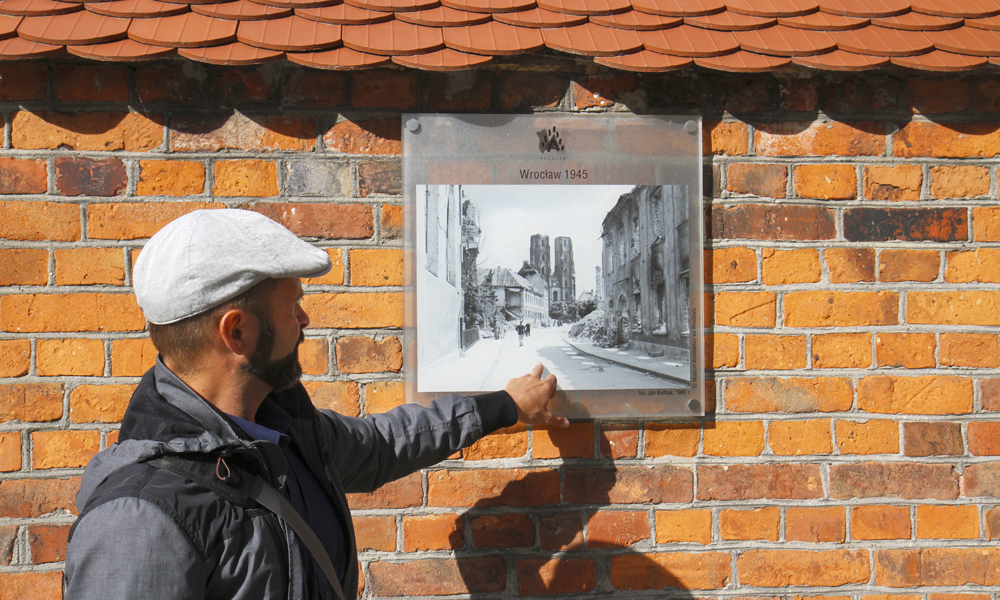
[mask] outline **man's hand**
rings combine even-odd
[[[513,399],[517,407],[519,421],[528,424],[546,424],[564,428],[569,426],[569,421],[564,417],[555,415],[548,410],[547,405],[554,395],[556,390],[556,376],[550,373],[545,379],[541,379],[543,368],[542,363],[537,363],[529,374],[509,380],[505,390]]]

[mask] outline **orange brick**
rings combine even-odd
[[[624,548],[642,540],[649,539],[650,531],[648,513],[635,511],[600,511],[592,514],[588,521],[586,543],[588,548]]]
[[[122,339],[112,341],[112,347],[111,372],[112,376],[140,376],[155,365],[157,353],[155,346],[149,338],[141,338],[139,339]]]
[[[501,429],[482,438],[469,447],[462,451],[464,459],[469,461],[505,458],[520,458],[525,456],[529,448],[527,429],[525,425],[519,423],[510,427]]]
[[[215,162],[213,170],[215,179],[213,194],[217,196],[230,197],[273,197],[279,194],[277,175],[277,164],[272,161],[246,159],[244,160],[223,160]]]
[[[683,589],[717,589],[725,587],[730,580],[731,575],[730,556],[729,552],[692,552],[660,553],[627,554],[611,557],[610,582],[616,590],[660,590],[667,587]]]
[[[518,558],[516,564],[519,596],[555,595],[560,594],[583,594],[591,591],[597,586],[597,568],[593,561],[588,559],[557,558],[549,559]]]
[[[766,247],[763,251],[762,273],[764,285],[779,285],[801,283],[814,283],[820,281],[822,271],[818,252],[813,249],[787,250],[786,251]]]
[[[348,416],[360,416],[360,391],[358,383],[341,381],[333,382],[323,382],[313,381],[304,383],[305,388],[309,393],[313,403],[317,408],[330,410]]]
[[[365,387],[365,410],[366,414],[374,414],[385,413],[392,409],[405,403],[403,382],[395,381],[382,381],[369,383]]]
[[[1000,241],[1000,207],[973,207],[973,239],[976,241]]]
[[[206,117],[198,114],[184,114],[171,118],[171,150],[183,152],[217,152],[221,150],[258,151],[289,150],[308,153],[315,149],[316,125],[311,119],[269,115],[250,118],[240,112],[233,112],[224,116],[211,115]]]
[[[931,168],[930,174],[931,178],[930,192],[932,197],[939,199],[951,199],[984,197],[989,195],[990,180],[988,167],[972,166],[939,166]]]
[[[733,247],[731,248],[716,248],[705,251],[706,277],[706,283],[739,283],[757,281],[757,260],[755,250],[744,247]]]
[[[323,375],[329,373],[329,342],[324,338],[308,338],[298,347],[299,360],[303,370],[303,373],[311,375]]]
[[[973,379],[954,376],[943,376],[901,377],[881,375],[863,377],[858,384],[858,408],[866,412],[890,414],[922,414],[927,415],[966,414],[972,412],[973,396]]]
[[[31,433],[32,455],[32,469],[69,468],[83,468],[99,450],[100,442],[100,431],[43,431]]]
[[[806,340],[804,336],[746,335],[745,340],[746,368],[751,369],[763,369],[767,370],[784,369],[800,369],[806,367]]]
[[[656,542],[659,544],[685,542],[692,542],[706,545],[712,542],[712,511],[708,509],[657,511],[655,516]]]
[[[971,325],[994,326],[1000,325],[1000,292],[992,291],[967,291],[921,292],[913,291],[907,293],[907,322],[915,324],[959,325]]]
[[[118,443],[119,441],[120,430],[116,430],[108,433],[107,436],[105,448]]]
[[[768,441],[773,452],[777,455],[794,456],[832,453],[832,445],[830,429],[830,420],[824,419],[813,419],[815,420],[773,421],[768,426]]]
[[[532,433],[532,457],[536,459],[557,458],[594,458],[594,428],[592,422],[571,424],[569,428],[559,428],[547,426],[534,426]]]
[[[646,447],[645,452],[647,457],[677,456],[692,457],[697,453],[702,430],[698,425],[680,424],[651,424],[646,424]]]
[[[56,97],[62,101],[112,101],[123,102],[128,100],[129,96],[126,70],[123,65],[89,64],[81,65],[59,65],[56,70]]]
[[[635,423],[623,423],[621,424],[605,424],[601,426],[599,439],[599,443],[601,455],[614,459],[627,458],[633,458],[637,457],[639,432],[640,425]]]
[[[205,166],[203,162],[187,161],[147,160],[139,162],[140,173],[136,189],[137,196],[185,196],[203,194],[205,190],[206,175]]]
[[[480,469],[455,471],[439,470],[428,472],[427,505],[434,506],[464,507],[473,506],[532,506],[558,503],[560,494],[558,472],[550,469]]]
[[[710,134],[703,137],[703,152],[704,156],[713,155],[745,155],[748,150],[748,128],[746,124],[738,122],[705,121],[702,129]]]
[[[914,201],[919,200],[923,177],[920,165],[902,165],[894,166],[875,165],[864,167],[864,197],[873,200],[904,201]]]
[[[70,392],[70,419],[75,423],[85,423],[102,422],[106,423],[121,422],[135,386],[131,385],[82,385],[77,387]]]
[[[345,329],[364,328],[403,327],[402,294],[397,292],[387,293],[383,292],[379,293],[363,293],[307,294],[301,304],[311,318],[313,328],[341,328]]]
[[[464,545],[464,537],[463,516],[452,513],[415,516],[404,516],[402,525],[403,529],[404,552],[457,549]]]
[[[344,120],[336,124],[324,134],[323,139],[328,149],[349,154],[382,154],[399,156],[402,152],[401,133],[398,119],[378,118],[369,119]]]
[[[63,406],[63,384],[39,383],[29,383],[27,384],[10,384],[0,385],[0,422],[15,420],[27,422],[38,422],[51,421],[61,418]]]
[[[968,438],[969,450],[973,455],[982,456],[993,456],[1000,455],[1000,423],[994,422],[973,422],[968,424]]]
[[[833,333],[833,334],[812,335],[812,359],[814,368],[868,368],[872,363],[871,333]]]
[[[0,573],[0,595],[4,598],[16,598],[20,600],[50,600],[62,598],[62,573],[57,571],[49,572]]]
[[[959,123],[909,122],[894,135],[894,156],[902,157],[969,158],[967,157],[990,158],[1000,155],[1000,132],[995,125],[987,123]]]
[[[872,420],[861,422],[838,420],[836,424],[837,443],[841,454],[895,454],[899,452],[899,426],[897,422],[889,420]]]
[[[729,368],[736,367],[739,363],[740,357],[739,340],[738,336],[731,334],[707,334],[705,338],[706,354],[711,354],[713,368]]]
[[[723,510],[719,512],[720,535],[723,540],[756,540],[777,541],[780,527],[780,510],[778,506],[769,507],[751,510]]]
[[[973,505],[952,505],[948,506],[928,505],[917,505],[916,510],[916,538],[921,539],[978,539],[980,535],[980,521],[977,507]]]
[[[806,551],[796,550],[752,550],[745,552],[737,558],[737,574],[742,585],[773,587],[808,585],[813,586],[838,586],[854,583],[858,584],[867,583],[871,576],[868,550],[848,550]]]
[[[403,260],[402,251],[397,249],[357,249],[349,251],[349,257],[351,277],[351,284],[357,286],[402,286]]]
[[[854,164],[820,164],[818,165],[797,165],[794,170],[794,187],[796,195],[801,198],[832,199],[852,199],[857,198],[857,179]]]
[[[0,161],[0,194],[6,195],[21,194],[43,194],[48,190],[47,172],[47,165],[45,159],[21,159],[10,157],[2,157]]]
[[[990,248],[978,248],[973,251],[946,252],[947,266],[945,273],[945,281],[952,283],[967,283],[971,282],[1000,283],[1000,271],[997,267],[1000,256],[1000,249]]]
[[[959,112],[966,110],[969,105],[969,83],[963,78],[915,78],[906,82],[906,95],[913,113],[924,114]],[[901,597],[895,597],[896,600],[908,600]],[[888,600],[890,599],[870,598],[872,600]],[[870,597],[866,596],[861,599],[866,600]]]
[[[374,233],[374,226],[372,206],[363,204],[348,204],[308,202],[293,203],[289,202],[263,202],[250,205],[250,209],[265,215],[286,227],[293,233],[301,237],[309,237],[325,239],[369,239]]]
[[[0,378],[5,377],[19,377],[28,374],[30,368],[31,356],[31,344],[29,340],[0,340]]]
[[[928,596],[928,600],[991,600],[990,594],[958,594],[930,593]]]
[[[787,179],[787,166],[779,164],[745,164],[738,163],[729,165],[726,169],[726,189],[737,194],[751,195],[763,197],[782,198],[786,197]]]
[[[343,285],[345,280],[344,275],[343,253],[341,249],[337,248],[325,249],[330,258],[332,265],[331,271],[321,277],[302,280],[304,285]]]
[[[936,343],[934,333],[889,333],[881,332],[876,335],[876,352],[878,366],[913,368],[933,368],[936,364],[935,353]]]
[[[875,250],[870,248],[829,248],[823,251],[828,268],[831,283],[846,283],[869,282],[875,281]]]
[[[164,202],[162,203],[125,203],[93,204],[88,207],[88,236],[93,239],[131,240],[151,237],[164,226],[178,217],[200,209],[225,208],[222,203],[191,202]]]
[[[81,239],[81,221],[79,205],[50,202],[20,201],[0,201],[0,238],[30,241],[76,241]]]
[[[28,528],[28,537],[31,551],[32,563],[37,565],[47,563],[64,561],[66,556],[67,543],[71,525],[33,525]]]
[[[48,251],[37,249],[0,249],[0,286],[23,285],[45,285],[48,280]]]
[[[0,433],[0,472],[10,472],[20,470],[22,466],[21,443],[21,433],[15,432]]]
[[[705,427],[703,450],[704,454],[712,456],[756,456],[762,453],[764,448],[764,426],[762,421],[718,421],[711,427]]]
[[[836,412],[849,410],[853,403],[854,390],[850,379],[821,377],[815,378],[746,378],[727,379],[725,395],[726,407],[730,412]]]
[[[84,151],[106,151],[123,150],[129,152],[141,152],[153,150],[161,146],[164,136],[162,115],[147,115],[137,112],[52,112],[46,111],[30,112],[21,110],[13,114],[11,128],[13,148],[31,150],[46,149],[50,150],[61,149]]]
[[[740,327],[774,327],[776,316],[776,294],[772,292],[721,292],[714,295],[715,321],[717,325]]]
[[[911,534],[910,517],[910,507],[901,506],[863,505],[852,507],[851,512],[851,534],[853,539],[861,540],[909,539]]]
[[[886,142],[883,123],[867,122],[848,123],[835,121],[816,121],[809,123],[784,121],[778,123],[758,124],[754,139],[754,146],[758,154],[765,156],[828,156],[832,155],[855,156],[877,156],[883,153]]]
[[[884,291],[874,292],[848,292],[804,291],[785,293],[784,301],[785,327],[839,327],[885,325],[898,325],[897,315],[899,300],[899,293]]]
[[[75,249],[55,250],[55,277],[57,285],[93,285],[100,284],[123,285],[125,276],[123,250],[115,248],[79,248]]]
[[[402,367],[402,345],[397,337],[388,337],[382,340],[377,340],[367,337],[350,337],[337,340],[335,349],[337,370],[341,373],[368,373],[388,371],[399,372]]]
[[[353,515],[352,519],[357,540],[357,547],[359,551],[396,551],[397,534],[395,518],[391,516],[367,516]]]
[[[42,376],[76,375],[81,376],[100,376],[104,374],[104,341],[95,339],[46,339],[37,341],[37,352],[36,363],[38,374]]]
[[[820,542],[832,542],[843,543],[846,536],[846,513],[844,507],[787,507],[786,512],[785,539],[789,541]]]
[[[942,333],[940,337],[940,350],[939,359],[942,366],[985,368],[995,368],[1000,367],[1000,347],[997,334],[982,334]]]
[[[402,237],[403,219],[402,207],[393,205],[383,204],[381,208],[380,230],[384,239],[398,239]]]
[[[937,279],[940,271],[940,254],[933,250],[886,250],[882,251],[879,257],[879,280],[885,282],[917,281],[924,282],[929,282]]]

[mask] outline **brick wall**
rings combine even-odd
[[[336,268],[308,284],[305,306],[314,322],[301,355],[315,403],[352,415],[382,412],[401,402],[401,239],[399,114],[403,111],[631,110],[648,113],[697,112],[706,118],[706,297],[715,405],[709,418],[697,423],[574,424],[567,432],[515,427],[477,443],[459,458],[353,499],[366,597],[470,594],[474,597],[643,595],[677,587],[698,598],[804,596],[864,599],[989,600],[1000,582],[1000,553],[990,542],[1000,536],[1000,423],[992,411],[1000,410],[1000,203],[997,198],[1000,84],[986,75],[938,78],[918,74],[734,76],[700,72],[639,76],[590,71],[582,64],[534,59],[489,72],[445,76],[404,71],[329,73],[278,66],[220,69],[176,62],[135,67],[13,62],[0,66],[0,105],[5,125],[0,168],[0,597],[39,599],[60,597],[60,572],[81,469],[93,453],[113,442],[131,389],[155,358],[129,287],[131,266],[145,239],[172,218],[196,208],[230,206],[260,210],[329,251]]]

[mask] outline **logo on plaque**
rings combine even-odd
[[[564,151],[564,146],[555,126],[550,129],[544,129],[536,132],[539,138],[539,151],[543,153],[551,151]]]

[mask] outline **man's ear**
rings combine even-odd
[[[252,354],[256,346],[259,332],[255,317],[244,311],[237,309],[233,309],[226,312],[221,318],[217,327],[219,338],[229,351],[235,354],[248,357]]]

